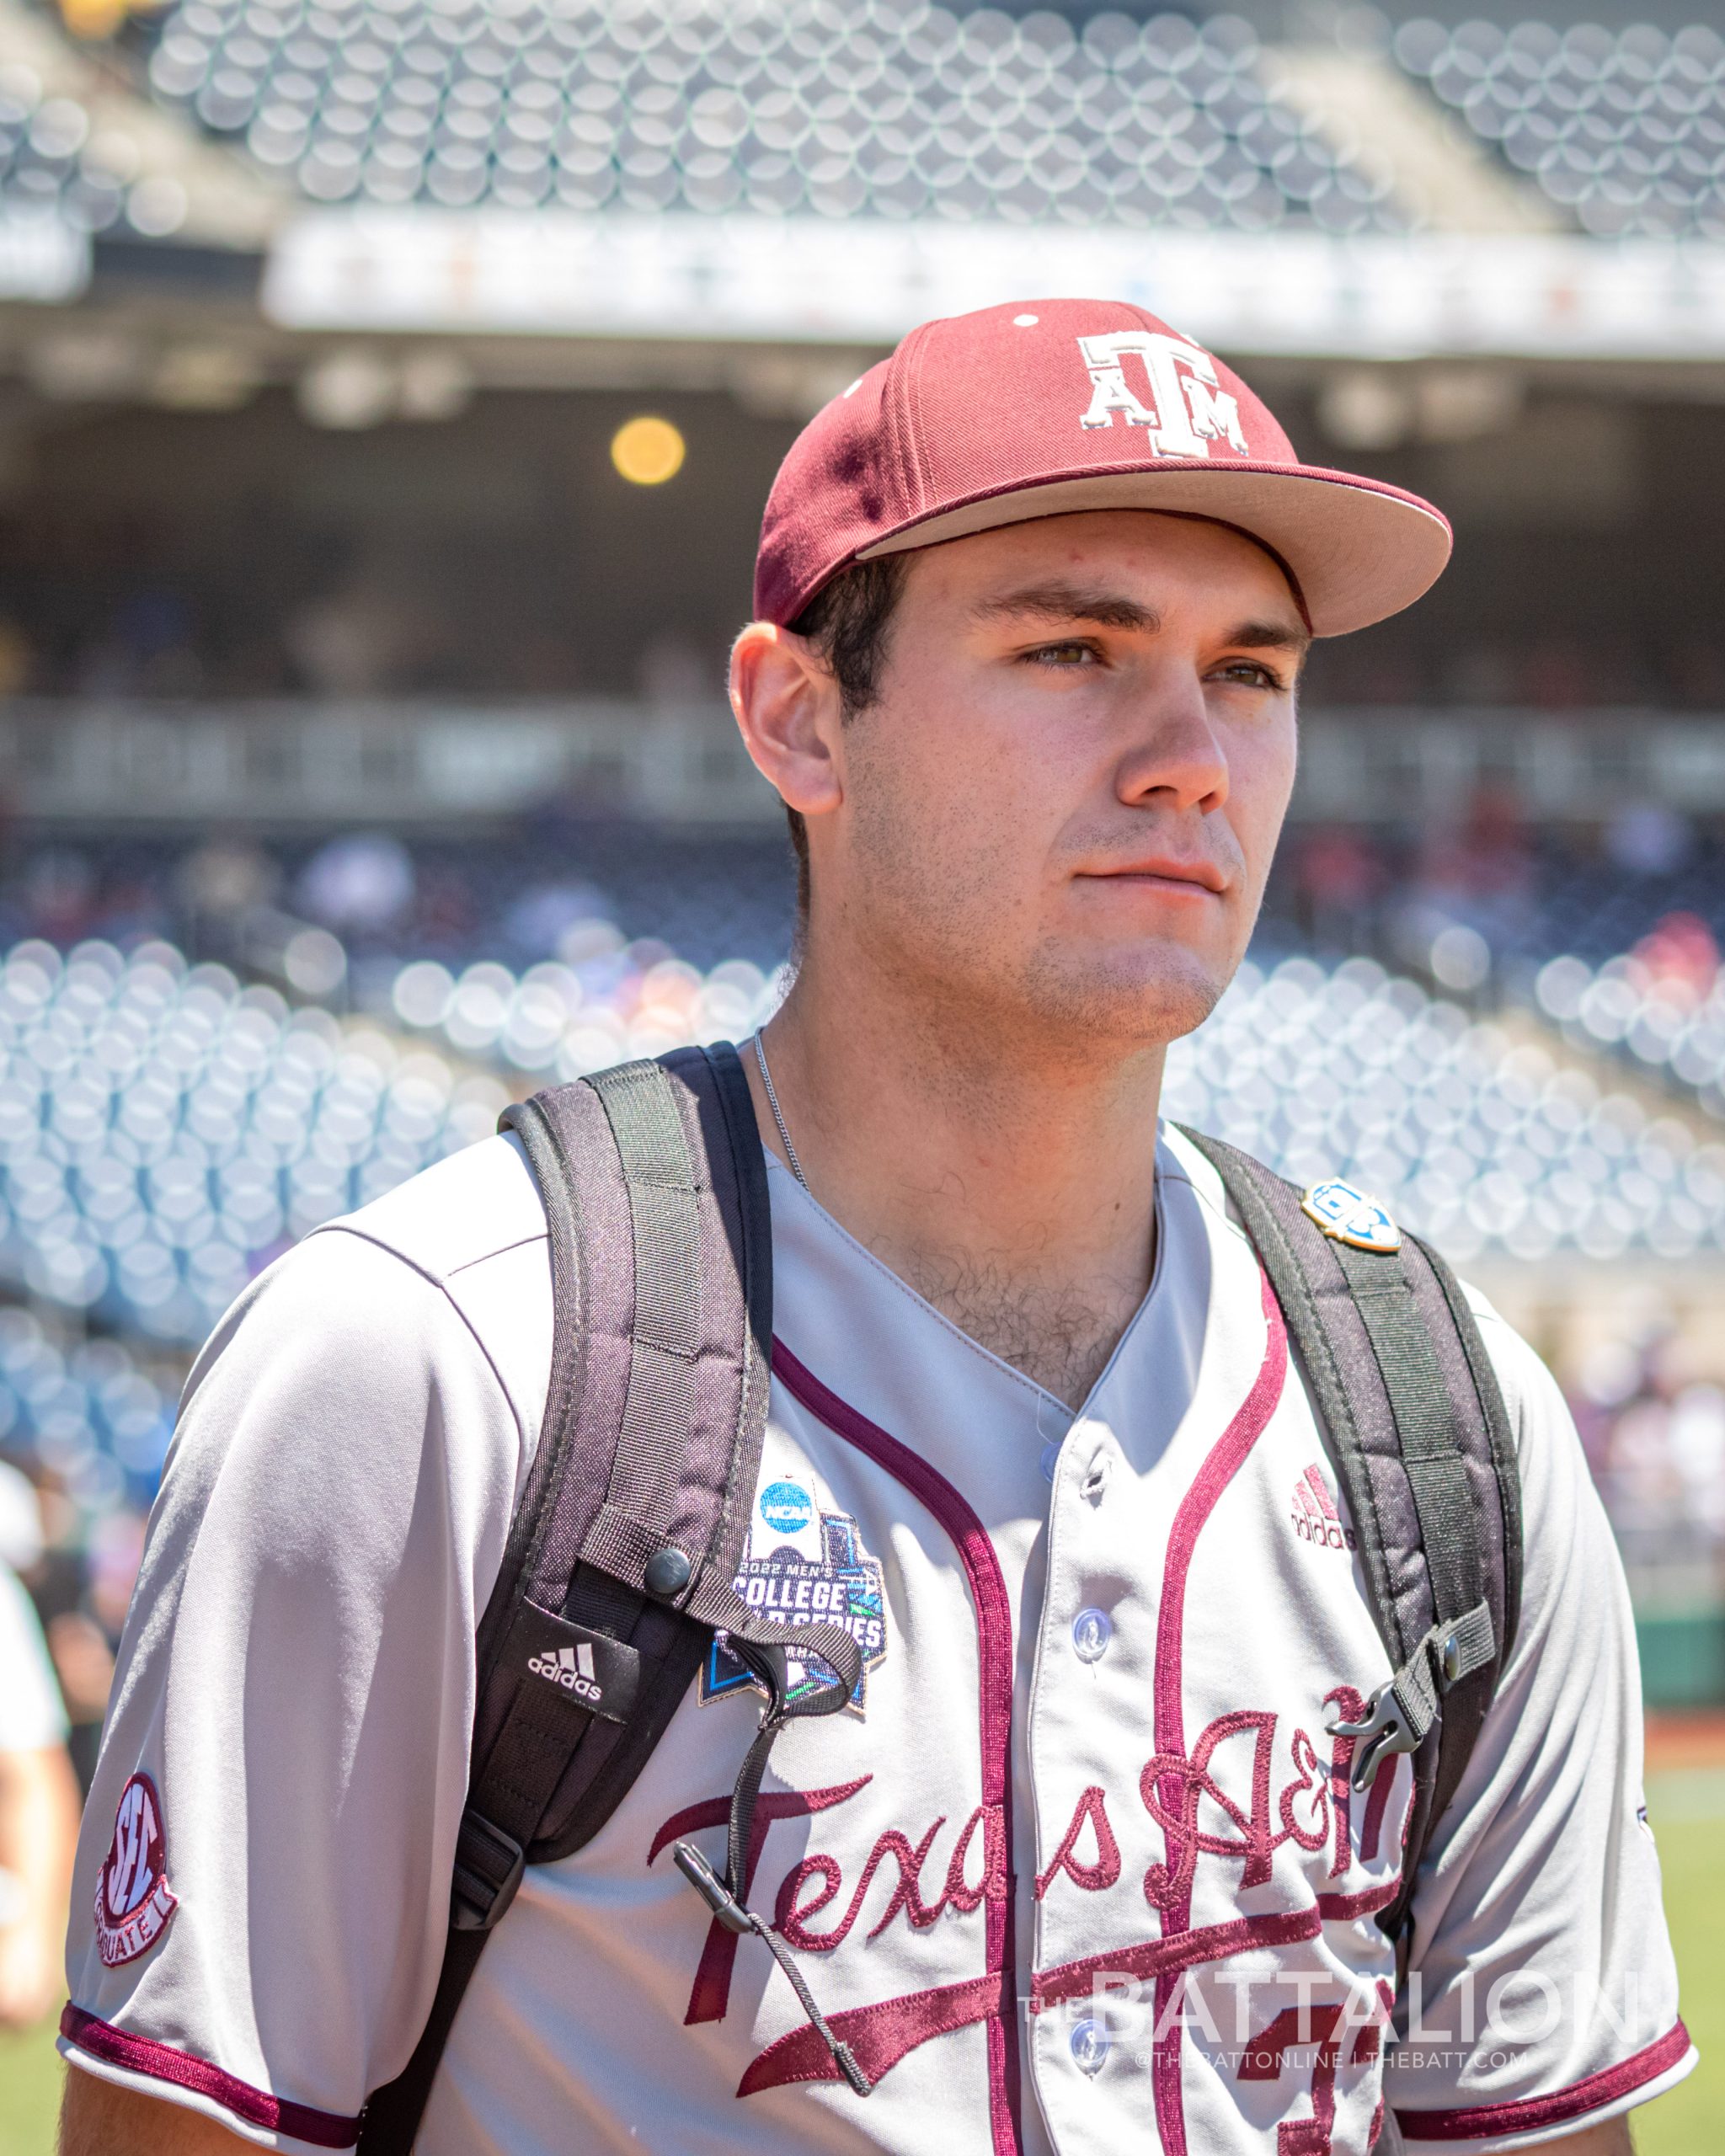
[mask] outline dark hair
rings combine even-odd
[[[906,552],[895,552],[852,563],[825,584],[788,625],[790,631],[811,643],[837,682],[842,717],[846,723],[877,701],[892,619],[901,592],[909,559]],[[809,911],[809,874],[806,830],[800,813],[786,807],[790,840],[796,863],[798,931]]]

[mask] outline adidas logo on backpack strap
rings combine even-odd
[[[557,1684],[596,1705],[602,1698],[602,1690],[596,1679],[594,1650],[591,1645],[585,1641],[574,1647],[567,1645],[558,1647],[554,1654],[537,1655],[526,1663],[529,1672]]]

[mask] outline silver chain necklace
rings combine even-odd
[[[776,1091],[768,1064],[761,1033],[757,1031],[752,1037],[755,1055],[774,1120],[790,1167],[798,1183],[806,1190],[809,1187],[798,1161]]]

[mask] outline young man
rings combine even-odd
[[[1517,1441],[1526,1510],[1525,1615],[1478,1745],[1418,1878],[1406,2041],[1384,2042],[1397,1970],[1374,1914],[1395,1894],[1413,1774],[1398,1754],[1356,1796],[1332,1726],[1388,1674],[1306,1385],[1257,1260],[1204,1156],[1156,1123],[1166,1048],[1204,1021],[1244,953],[1294,779],[1295,681],[1306,645],[1411,603],[1441,568],[1448,530],[1429,506],[1367,481],[1302,468],[1268,412],[1205,352],[1130,306],[1055,301],[928,324],[811,423],[774,486],[732,698],[751,753],[793,814],[807,891],[799,975],[750,1071],[770,1167],[777,1325],[772,1402],[745,1572],[766,1601],[836,1580],[877,1614],[849,1711],[788,1727],[757,1808],[747,1892],[833,2024],[868,2045],[873,2092],[841,2079],[765,1942],[723,1929],[670,1861],[680,1836],[719,1854],[730,1790],[756,1722],[747,1685],[712,1662],[610,1822],[575,1858],[528,1870],[456,2019],[417,2145],[425,2152],[1082,2152],[1155,2147],[1176,2156],[1388,2148],[1627,2149],[1623,2113],[1688,2069],[1653,1844],[1640,1818],[1639,1694],[1623,1581],[1559,1395],[1529,1350],[1482,1308]],[[351,2144],[362,2103],[412,2052],[437,1983],[474,1700],[474,1636],[538,1428],[552,1348],[545,1215],[516,1142],[496,1139],[312,1237],[242,1298],[195,1370],[134,1608],[83,1849],[69,1958],[67,2156]],[[1338,1532],[1298,1534],[1300,1490]]]

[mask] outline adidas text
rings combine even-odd
[[[1312,1519],[1296,1513],[1292,1515],[1292,1524],[1297,1538],[1322,1547],[1354,1551],[1358,1546],[1355,1533],[1336,1520]]]
[[[547,1654],[533,1657],[527,1663],[528,1672],[547,1678],[596,1705],[602,1699],[602,1689],[595,1680],[593,1648],[585,1641],[577,1647],[562,1646],[554,1656]]]

